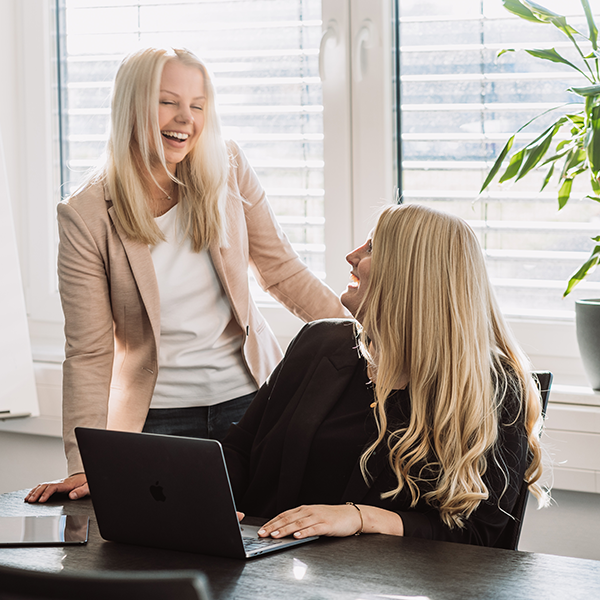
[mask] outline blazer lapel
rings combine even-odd
[[[332,358],[324,356],[311,376],[311,380],[297,403],[297,408],[289,423],[284,443],[277,502],[277,511],[285,510],[295,503],[301,486],[308,456],[313,438],[318,428],[340,397],[352,377],[357,361],[357,354],[355,350],[346,350],[345,355]]]
[[[212,244],[208,249],[214,268],[224,290],[234,314],[234,316],[242,329],[248,322],[249,300],[248,275],[247,268],[240,268],[239,262],[243,260],[234,247],[226,248],[220,247],[216,244]]]
[[[154,266],[148,246],[140,242],[130,239],[123,230],[114,213],[114,208],[112,204],[107,210],[118,234],[128,259],[131,270],[145,307],[153,330],[157,349],[160,344],[160,296]]]

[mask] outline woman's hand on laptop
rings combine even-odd
[[[269,537],[280,538],[291,535],[299,539],[317,535],[344,537],[362,533],[381,533],[400,536],[404,535],[404,528],[402,518],[397,513],[369,505],[343,504],[345,505],[308,505],[285,511],[265,524],[257,534],[261,537]]]
[[[285,511],[265,524],[258,533],[259,536],[279,538],[291,535],[299,539],[315,535],[336,536],[342,537],[352,535],[361,529],[360,517],[355,507],[346,505],[308,505]]]
[[[24,500],[29,503],[33,503],[37,502],[44,503],[55,493],[68,493],[70,499],[75,500],[89,495],[89,490],[86,477],[84,473],[78,473],[57,482],[53,482],[43,483],[36,486],[28,493]]]

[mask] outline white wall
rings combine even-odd
[[[49,375],[39,363],[36,370],[41,409],[47,414],[42,419],[0,422],[0,426],[10,431],[0,431],[0,493],[31,486],[41,481],[63,477],[65,473],[65,463],[60,436],[60,415],[56,411],[57,396],[60,404],[60,376],[56,376],[57,365],[52,365]],[[20,20],[18,6],[22,0],[0,0],[0,130],[2,134],[10,195],[17,234],[23,280],[26,286],[28,274],[25,251],[27,242],[25,190],[24,179],[26,152],[23,132],[28,117],[23,111],[22,51],[19,38]],[[19,433],[25,429],[46,433],[51,435]]]
[[[6,156],[5,159],[8,176],[9,188],[13,206],[13,215],[16,223],[19,241],[23,240],[22,214],[19,210],[22,187],[20,173],[23,149],[18,135],[19,125],[22,120],[19,101],[21,85],[19,68],[20,58],[17,46],[17,12],[16,8],[18,0],[0,0],[0,79],[2,92],[0,96],[0,127],[3,137]]]

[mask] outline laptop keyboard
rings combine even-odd
[[[282,541],[274,538],[257,538],[243,537],[242,539],[244,547],[247,552],[251,552],[274,544]]]

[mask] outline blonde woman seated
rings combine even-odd
[[[326,320],[307,324],[291,344],[283,360],[257,394],[243,419],[231,428],[223,444],[239,511],[271,519],[262,530],[262,536],[347,536],[360,533],[382,533],[493,546],[507,523],[524,477],[541,504],[548,496],[536,483],[541,475],[541,453],[538,435],[541,422],[540,398],[525,358],[510,333],[497,306],[478,242],[471,228],[461,219],[416,205],[386,207],[369,240],[346,257],[351,266],[351,282],[340,298],[358,321]]]

